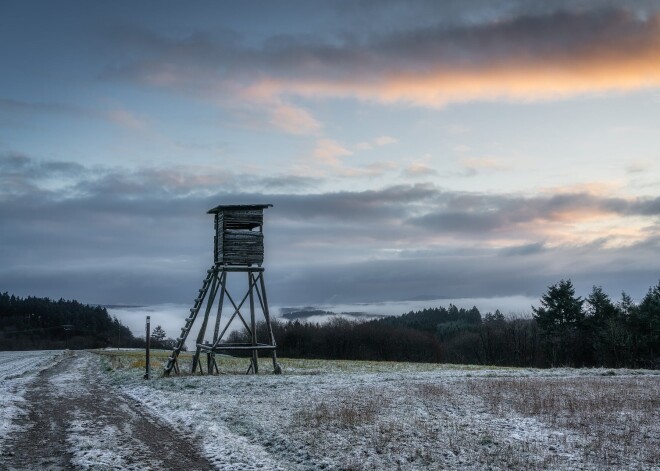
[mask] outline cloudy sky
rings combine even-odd
[[[616,298],[623,289],[638,299],[660,276],[660,2],[550,0],[545,2],[485,1],[154,2],[24,1],[3,0],[0,11],[0,290],[26,295],[74,298],[87,302],[141,304],[190,301],[212,261],[212,219],[205,210],[223,203],[273,203],[266,215],[266,261],[269,298],[277,303],[317,303],[397,300],[428,296],[464,297],[537,296],[560,278],[572,278],[582,295],[597,283]]]

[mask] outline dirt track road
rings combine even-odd
[[[98,358],[91,353],[75,352],[54,366],[40,373],[25,394],[27,414],[16,421],[22,430],[7,438],[7,446],[0,460],[0,470],[15,471],[87,469],[94,470],[209,470],[213,468],[200,453],[189,436],[182,435],[141,409],[138,404],[121,396],[107,381],[99,370]]]

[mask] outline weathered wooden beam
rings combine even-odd
[[[199,344],[198,346],[201,351],[208,352],[235,351],[249,351],[254,349],[259,350],[274,350],[276,346],[265,344],[260,344],[254,345],[250,343],[248,344],[221,344],[217,346],[209,346],[205,344]]]
[[[218,306],[217,310],[216,319],[214,330],[214,334],[212,343],[214,344],[218,341],[219,329],[220,325],[226,287],[226,279],[227,273],[223,271],[220,276],[220,288],[221,292]]]
[[[250,284],[248,288],[248,292],[244,296],[239,305],[237,306],[232,297],[230,293],[226,291],[227,298],[233,306],[235,310],[229,321],[218,338],[215,343],[217,343],[220,341],[231,324],[236,315],[240,318],[250,335],[252,335],[252,331],[245,321],[240,312],[240,309],[243,305],[250,294],[255,284]],[[240,271],[245,271],[244,269]]]
[[[274,371],[275,374],[281,374],[282,370],[281,367],[277,361],[276,346],[276,342],[271,322],[268,305],[267,298],[264,276],[261,272],[259,276],[261,291],[260,300],[261,302],[261,296],[263,296],[262,305],[264,315],[268,331],[270,338],[271,345],[273,346],[272,353],[272,359]],[[256,292],[259,294],[259,291]]]
[[[249,294],[250,314],[251,318],[252,340],[252,345],[255,346],[257,345],[257,338],[256,321],[254,301],[253,288],[255,286],[256,280],[255,280],[252,272],[248,272],[248,283],[250,287]],[[257,349],[253,349],[252,354],[252,359],[254,366],[254,374],[258,374],[258,356]]]
[[[208,322],[210,312],[218,290],[219,286],[217,272],[214,272],[211,286],[203,321],[197,339],[197,344],[201,343],[203,342]],[[198,347],[193,358],[192,369],[192,373],[194,374],[197,365],[199,361],[199,356],[200,352]],[[201,371],[201,364],[200,369]]]

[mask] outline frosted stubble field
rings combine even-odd
[[[206,455],[220,469],[410,469],[660,469],[660,375],[652,371],[573,369],[495,369],[422,364],[284,360],[284,376],[227,374],[219,376],[163,378],[148,382],[137,380],[129,368],[116,368],[110,373],[121,390],[169,422],[198,437]]]
[[[168,423],[179,441],[186,436],[216,470],[250,470],[485,469],[660,469],[660,372],[638,370],[568,369],[542,370],[402,363],[303,360],[283,359],[284,375],[244,376],[245,359],[220,359],[221,376],[184,376],[143,380],[143,351],[106,351],[94,353],[30,352],[0,352],[1,423],[0,453],[11,453],[13,440],[21,431],[30,405],[24,398],[43,370],[63,360],[55,369],[63,371],[48,378],[53,400],[72,401],[65,395],[81,389],[77,402],[85,398],[86,384],[101,385],[99,399],[121,404],[124,396],[132,406],[122,405],[135,423],[129,429],[101,427],[88,417],[72,414],[65,425],[64,450],[73,457],[71,464],[75,469],[134,469],[138,462],[157,462],[156,458],[140,460],[139,440],[133,436],[143,412],[148,421]],[[152,367],[158,374],[166,353],[155,352]],[[265,361],[260,370],[270,371]]]

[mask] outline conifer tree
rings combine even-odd
[[[570,280],[562,280],[556,284],[549,286],[547,291],[540,299],[541,307],[532,307],[535,318],[543,334],[551,365],[555,366],[564,365],[572,365],[578,363],[584,363],[582,339],[582,332],[585,326],[584,321],[585,316],[582,308],[584,300],[575,296],[575,290]]]

